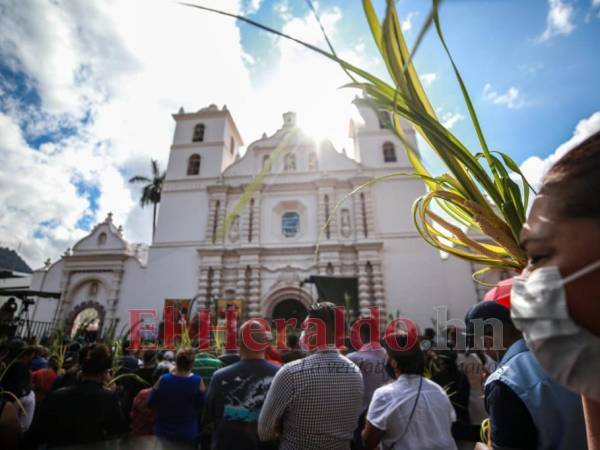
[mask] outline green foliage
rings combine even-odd
[[[163,185],[166,177],[166,172],[161,172],[157,160],[151,159],[151,169],[152,173],[151,178],[144,176],[134,176],[128,181],[131,183],[145,183],[142,189],[142,193],[140,199],[140,205],[142,208],[149,204],[153,204],[153,237],[155,230],[156,222],[157,206],[160,202]]]

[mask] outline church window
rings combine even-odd
[[[234,139],[232,136],[230,139],[230,152],[233,157],[235,150],[235,144]]]
[[[363,234],[365,238],[368,237],[368,223],[367,218],[366,201],[364,193],[360,193],[360,202],[362,218],[363,226]]]
[[[318,165],[317,156],[315,152],[310,152],[308,155],[308,170],[310,171],[314,171],[318,170]]]
[[[201,160],[201,159],[200,155],[196,154],[192,154],[189,158],[188,160],[187,175],[198,175],[200,170]]]
[[[329,197],[330,196],[326,195],[324,197],[324,209],[325,231],[326,239],[330,239],[330,229],[329,218],[330,214]]]
[[[263,158],[263,170],[267,171],[265,172],[270,172],[271,167],[270,164],[270,156],[268,155],[264,155]]]
[[[96,282],[94,282],[90,284],[89,291],[89,295],[90,297],[94,297],[97,295],[98,289],[98,283]]]
[[[195,142],[204,142],[205,125],[201,123],[198,123],[194,128],[193,138],[192,141]]]
[[[393,143],[388,141],[383,144],[383,150],[384,162],[388,163],[389,162],[396,162],[397,160],[396,154],[395,147]]]
[[[284,160],[284,171],[295,171],[296,169],[296,158],[295,154],[291,153],[289,153],[285,155]]]
[[[300,215],[296,212],[287,212],[282,215],[282,221],[281,225],[282,229],[282,234],[286,237],[294,237],[298,234],[300,225]]]
[[[98,236],[97,243],[100,247],[101,246],[105,245],[107,240],[107,234],[104,232],[103,232]]]

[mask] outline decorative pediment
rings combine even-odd
[[[112,213],[108,213],[106,219],[102,222],[96,225],[88,235],[75,244],[72,251],[72,255],[95,253],[115,253],[128,252],[129,248],[128,244],[122,236],[122,227],[116,227],[113,222]]]

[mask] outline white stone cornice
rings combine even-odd
[[[209,141],[195,142],[187,143],[171,144],[171,150],[186,149],[198,149],[200,150],[204,148],[222,147],[226,145],[226,141],[219,140],[217,141]]]

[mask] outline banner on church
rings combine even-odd
[[[343,306],[351,317],[355,318],[359,318],[358,287],[358,277],[319,276],[310,276],[309,282],[315,284],[318,293],[319,301],[329,301],[339,306]]]

